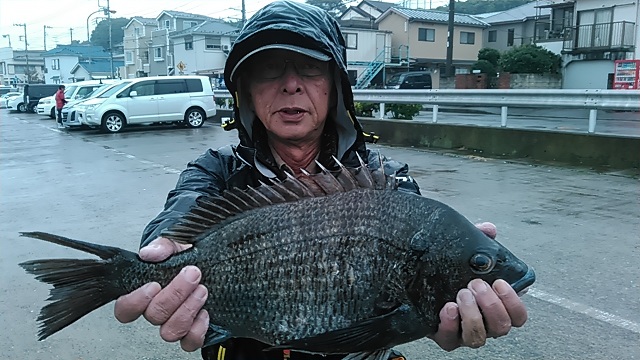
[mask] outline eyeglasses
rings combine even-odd
[[[293,60],[289,59],[283,60],[268,60],[258,63],[254,63],[252,66],[252,73],[257,78],[265,80],[273,80],[282,77],[285,73],[287,68],[287,64],[291,64],[298,75],[302,77],[316,77],[328,74],[328,62],[325,62],[308,58],[310,59],[301,59]]]

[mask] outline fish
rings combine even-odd
[[[40,310],[38,340],[44,340],[96,309],[153,280],[165,286],[187,265],[198,266],[209,295],[204,306],[211,318],[204,345],[216,345],[232,337],[252,338],[270,345],[270,349],[285,349],[316,354],[347,354],[350,359],[381,359],[392,347],[432,335],[438,330],[439,310],[473,279],[480,278],[491,284],[497,279],[505,279],[517,293],[525,290],[535,282],[535,271],[497,241],[487,236],[456,210],[441,202],[399,189],[394,175],[385,175],[382,160],[370,170],[360,158],[360,166],[347,168],[334,158],[339,170],[329,171],[318,162],[319,173],[302,175],[245,189],[227,189],[219,196],[201,196],[194,207],[174,225],[163,231],[162,235],[176,241],[194,246],[159,263],[145,262],[134,252],[115,247],[76,240],[43,232],[22,232],[22,236],[38,239],[95,255],[101,259],[45,259],[22,262],[20,266],[42,282],[51,285],[49,302]]]

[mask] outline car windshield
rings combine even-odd
[[[77,87],[78,86],[68,86],[70,87],[66,87],[64,92],[65,96],[65,98],[69,98],[73,93]]]
[[[114,94],[130,83],[128,80],[127,82],[123,82],[119,83],[108,89],[101,94],[96,97],[100,98],[107,98]]]
[[[400,83],[400,74],[392,76],[389,80],[387,80],[386,84],[389,85],[396,85]]]
[[[106,84],[94,89],[91,93],[87,94],[85,98],[91,98],[96,96],[100,94],[113,85],[111,84]]]

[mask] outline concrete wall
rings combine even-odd
[[[510,89],[562,89],[562,76],[558,74],[556,75],[547,74],[543,75],[537,74],[510,74]]]
[[[565,89],[607,89],[608,74],[614,72],[614,62],[610,60],[583,60],[579,61],[573,61],[567,64],[563,70],[564,74],[563,87]]]
[[[374,132],[379,135],[381,144],[406,147],[448,149],[454,150],[464,148],[473,153],[491,157],[533,160],[531,161],[552,162],[608,169],[621,169],[640,168],[640,138],[530,130],[522,129],[499,128],[423,123],[412,121],[359,119],[367,132]]]

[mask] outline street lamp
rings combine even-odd
[[[97,13],[102,11],[102,9],[100,9],[98,10],[93,12],[87,17],[86,24],[87,38],[87,42],[90,42],[89,25],[89,20],[91,16]]]
[[[11,49],[11,45],[10,34],[3,34],[2,37],[4,38],[8,38],[8,44]]]
[[[25,53],[26,61],[25,76],[25,80],[26,84],[29,84],[30,80],[29,71],[29,62],[28,49],[27,34],[27,30],[26,23],[21,23],[23,24],[12,24],[15,26],[19,26],[23,27],[24,31],[24,35]]]

